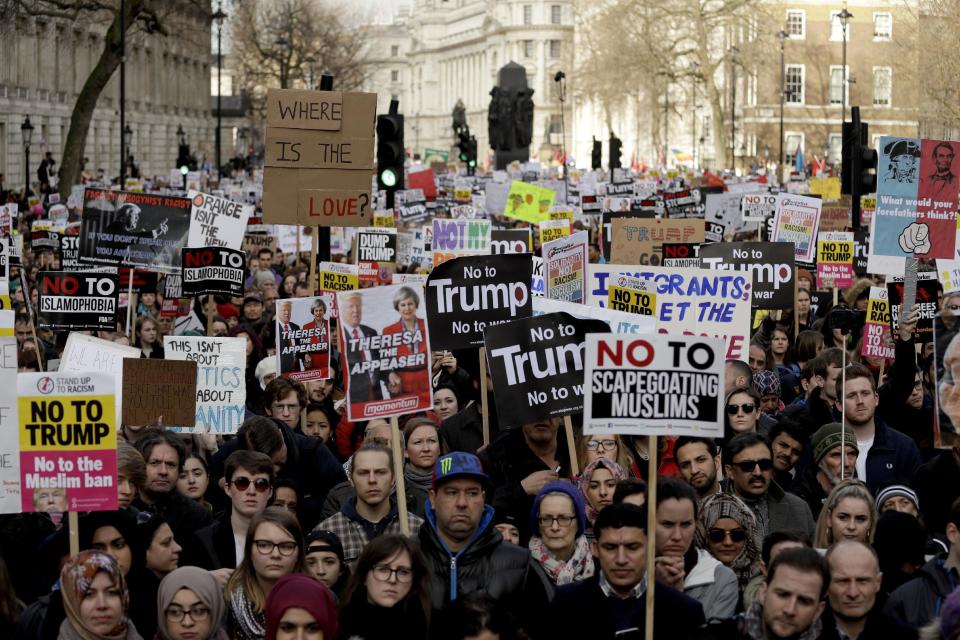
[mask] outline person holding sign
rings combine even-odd
[[[414,361],[415,354],[424,354],[421,364],[392,371],[389,377],[388,388],[392,397],[403,395],[416,395],[421,397],[423,403],[430,404],[430,389],[422,385],[426,379],[424,373],[428,368],[426,353],[426,319],[416,317],[420,302],[420,296],[410,287],[404,286],[399,288],[393,297],[393,306],[400,316],[397,322],[384,327],[382,331],[383,336],[400,334],[404,338],[397,348],[396,358]]]

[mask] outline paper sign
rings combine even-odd
[[[395,269],[397,245],[396,228],[379,228],[369,227],[359,231],[356,235],[356,241],[354,254],[358,268],[359,281],[367,286],[389,283]]]
[[[177,427],[188,430],[193,427],[196,415],[197,362],[138,358],[128,358],[123,361],[122,389],[125,400],[122,411],[122,424],[138,426],[154,424],[160,419],[165,427]]]
[[[197,433],[228,434],[236,433],[244,419],[246,396],[245,376],[246,362],[246,338],[229,337],[164,336],[165,358],[169,360],[185,360],[197,362],[196,391],[196,414],[193,428],[182,431]]]
[[[569,220],[563,219],[556,220],[552,219],[543,221],[538,224],[541,245],[554,240],[565,237],[570,235],[571,231]]]
[[[323,261],[318,264],[319,283],[319,290],[328,305],[329,319],[337,319],[335,300],[335,293],[339,291],[355,290],[359,287],[358,266],[348,264]]]
[[[0,311],[0,514],[17,513],[21,511],[20,447],[18,433],[17,368],[17,340],[14,333],[14,311]]]
[[[794,253],[796,261],[809,263],[813,260],[815,253],[815,241],[818,231],[819,219],[822,201],[816,198],[779,193],[771,240],[775,242],[793,242],[795,247]]]
[[[275,320],[276,348],[278,364],[278,372],[282,376],[298,382],[327,379],[331,377],[330,364],[330,346],[329,311],[331,307],[326,296],[297,298],[276,301],[277,314]]]
[[[116,330],[116,316],[118,296],[118,276],[114,274],[87,272],[39,272],[38,277],[38,322],[40,326],[56,330],[65,329],[99,329],[111,331]]]
[[[542,255],[544,262],[544,295],[549,298],[581,304],[586,301],[586,266],[589,261],[587,244],[588,236],[587,231],[578,231],[570,236],[542,244]]]
[[[649,316],[656,316],[656,294],[652,287],[648,286],[647,282],[630,276],[620,275],[609,288],[607,303],[607,308],[612,310]]]
[[[555,194],[552,190],[516,180],[511,183],[506,205],[502,213],[507,217],[521,220],[533,224],[549,218],[549,210],[554,202]]]
[[[192,191],[188,195],[191,202],[191,217],[188,243],[188,247],[220,247],[240,250],[249,218],[254,210],[254,206],[198,192]]]
[[[768,193],[762,192],[760,193],[751,193],[743,194],[740,202],[742,222],[763,222],[774,215],[776,208],[777,195]]]
[[[239,297],[244,295],[244,277],[245,255],[242,251],[225,248],[203,247],[205,248],[182,248],[182,254],[182,295],[189,297],[208,294],[220,294]]]
[[[491,231],[491,223],[487,220],[443,219],[436,217],[433,221],[433,235],[432,246],[434,267],[454,258],[469,255],[481,255],[490,253]]]
[[[825,201],[835,201],[841,199],[841,185],[839,177],[834,176],[830,177],[814,177],[809,180],[810,186],[809,190],[811,194],[818,195]]]
[[[891,319],[887,291],[884,287],[871,287],[868,302],[867,313],[862,342],[861,355],[865,357],[882,358],[888,360],[893,360],[895,356],[895,350],[890,331]]]
[[[753,290],[752,307],[760,309],[783,309],[792,308],[794,303],[794,246],[788,242],[773,243],[767,242],[726,242],[702,245],[700,249],[700,258],[703,269],[750,272],[753,277]]]
[[[818,235],[817,267],[818,289],[833,288],[845,289],[851,286],[855,277],[853,266],[854,242],[852,232],[826,232]]]

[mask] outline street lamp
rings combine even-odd
[[[221,103],[222,91],[221,86],[222,64],[222,27],[223,21],[227,18],[227,14],[222,11],[222,6],[218,3],[218,10],[212,15],[212,19],[217,22],[217,95],[215,145],[215,160],[218,179],[221,177],[221,138],[222,116]]]
[[[182,127],[182,125],[178,125],[178,129],[177,129],[176,133],[178,140],[178,145],[182,146],[186,145],[186,135]]]
[[[124,147],[126,150],[129,157],[131,154],[130,149],[133,135],[133,131],[128,122],[122,132],[123,142]]]
[[[30,148],[34,126],[30,123],[29,116],[26,116],[25,120],[20,127],[24,146],[25,158],[25,185],[29,191],[30,161]]]
[[[841,88],[842,92],[842,100],[841,125],[846,119],[847,87],[847,64],[846,60],[847,48],[847,28],[849,20],[854,16],[848,11],[845,6],[837,15],[842,27],[842,84]]]
[[[789,34],[785,30],[781,30],[777,35],[780,45],[780,109],[779,132],[779,146],[778,165],[782,166],[785,162],[784,151],[784,109],[786,96],[785,81],[785,41],[789,38]]]
[[[736,46],[731,46],[728,51],[731,58],[731,76],[732,80],[731,87],[731,134],[730,147],[732,167],[735,169],[736,165],[735,146],[735,133],[736,129],[735,125],[736,115],[736,66],[738,63],[737,56],[740,52]]]
[[[308,88],[312,91],[314,88],[314,81],[315,65],[317,61],[317,57],[311,55],[304,59],[309,64],[309,79]]]
[[[285,57],[285,53],[281,52],[279,56],[280,70],[280,80],[281,88],[287,88],[287,71]],[[274,45],[280,48],[288,47],[289,43],[286,38],[282,36],[278,36],[274,42]]]

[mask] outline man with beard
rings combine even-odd
[[[749,506],[756,517],[761,539],[774,530],[799,530],[813,538],[815,524],[809,508],[804,501],[792,494],[786,492],[772,480],[773,468],[771,444],[767,438],[754,432],[746,432],[733,437],[723,448],[724,473],[730,483],[724,488],[733,492]]]
[[[809,465],[790,487],[790,491],[808,503],[814,518],[818,517],[824,502],[830,492],[841,480],[841,465],[843,469],[842,477],[846,479],[855,477],[856,463],[858,452],[857,442],[852,430],[842,428],[841,423],[835,422],[822,426],[811,438],[811,449],[815,466]]]
[[[935,172],[921,179],[920,190],[918,196],[941,199],[945,196],[949,200],[954,200],[957,192],[956,175],[952,173],[952,166],[955,156],[954,148],[950,142],[940,141],[935,146],[932,153],[935,166]]]
[[[887,425],[883,420],[875,415],[879,402],[874,379],[869,369],[859,363],[847,366],[844,383],[842,378],[837,381],[837,410],[845,409],[846,429],[853,429],[859,452],[856,466],[857,477],[866,483],[871,492],[875,494],[885,486],[907,480],[912,482],[922,462],[918,448],[912,439]]]
[[[718,470],[720,466],[719,452],[716,443],[711,439],[687,436],[680,436],[675,442],[674,453],[682,478],[695,489],[700,500],[719,492]]]

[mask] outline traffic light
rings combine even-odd
[[[592,170],[600,170],[602,163],[602,142],[595,139],[595,136],[592,143],[591,166]]]
[[[404,189],[404,165],[405,161],[404,138],[404,116],[398,113],[398,100],[391,100],[389,114],[378,114],[377,119],[377,177],[378,189],[386,191],[387,195],[387,206],[392,208],[395,191]]]
[[[468,128],[464,128],[459,131],[457,144],[459,161],[466,164],[468,176],[474,174],[478,159],[478,148],[476,138],[470,134]]]
[[[609,156],[608,169],[612,171],[613,169],[622,167],[621,155],[622,143],[620,139],[613,135],[611,135],[609,143]]]
[[[861,122],[859,107],[851,107],[851,122],[843,124],[842,134],[843,138],[841,176],[841,192],[851,196],[852,227],[859,231],[861,221],[860,200],[862,196],[876,192],[878,158],[877,151],[867,146],[869,123]]]

